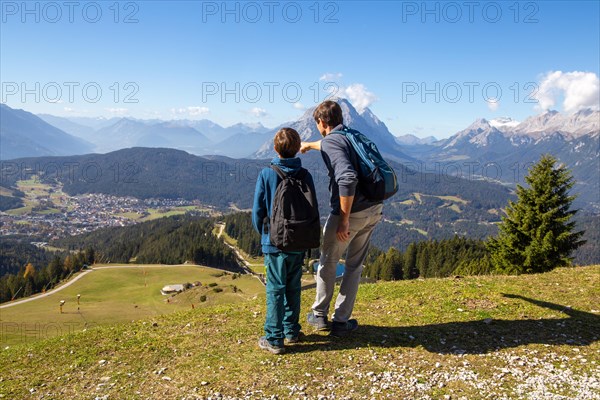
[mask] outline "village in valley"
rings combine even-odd
[[[23,193],[23,206],[0,212],[0,235],[24,235],[34,237],[38,246],[42,246],[48,241],[64,237],[86,233],[105,227],[125,226],[157,218],[179,214],[190,213],[206,216],[214,215],[214,209],[195,200],[173,199],[140,199],[128,196],[122,197],[98,193],[71,196],[63,192],[60,184],[46,184],[33,177],[32,179],[18,182],[18,190]],[[9,191],[5,187],[2,191]]]

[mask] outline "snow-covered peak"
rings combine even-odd
[[[493,127],[498,128],[496,129],[505,128],[513,128],[520,124],[520,122],[512,119],[513,118],[507,117],[499,117],[489,121],[489,124]]]
[[[600,113],[598,110],[584,109],[572,114],[564,114],[557,111],[550,111],[534,116],[530,117],[512,129],[511,133],[524,135],[537,136],[544,136],[560,131],[576,137],[590,133],[598,130],[600,125]]]

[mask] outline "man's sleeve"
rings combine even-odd
[[[330,137],[329,134],[321,143],[321,150],[326,153],[331,163],[334,173],[334,178],[339,187],[339,195],[345,197],[350,196],[354,196],[358,180],[358,174],[351,162],[349,144],[343,135],[335,134]]]
[[[261,171],[257,179],[255,190],[252,213],[252,223],[255,230],[262,235],[263,221],[267,214],[266,202],[265,195],[265,184],[262,173]]]

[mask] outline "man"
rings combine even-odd
[[[351,333],[359,327],[356,319],[350,319],[353,309],[363,266],[373,229],[382,217],[383,202],[371,202],[357,189],[358,179],[358,157],[352,146],[343,134],[331,133],[344,129],[342,110],[339,104],[333,101],[325,101],[316,108],[313,114],[318,129],[324,139],[314,142],[302,142],[301,153],[311,150],[319,150],[328,169],[331,211],[324,228],[322,250],[316,277],[317,288],[316,299],[307,318],[308,323],[319,330],[330,330],[333,336],[342,336]],[[328,320],[329,309],[335,286],[337,263],[346,251],[344,274],[336,301],[331,326]]]

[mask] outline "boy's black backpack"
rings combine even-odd
[[[398,182],[394,171],[389,164],[385,161],[374,143],[359,131],[345,127],[340,131],[333,131],[330,133],[341,134],[346,137],[357,154],[359,165],[358,178],[359,176],[358,188],[363,195],[368,199],[372,201],[382,201],[394,195],[398,189]]]
[[[277,248],[283,251],[302,251],[319,247],[321,228],[316,194],[312,191],[305,179],[308,173],[307,169],[301,168],[294,174],[287,175],[277,166],[270,165],[282,180],[277,186],[271,210],[270,225],[269,230],[271,241]]]

